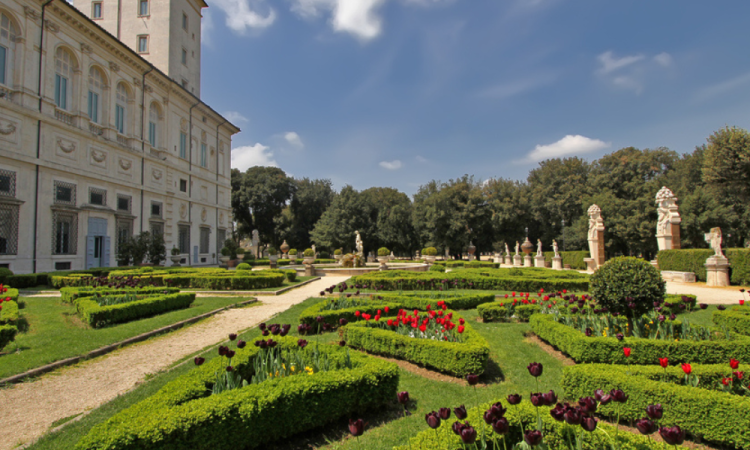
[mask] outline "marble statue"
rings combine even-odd
[[[311,248],[313,252],[313,255],[316,259],[317,257],[316,246],[313,244],[311,247]]]
[[[355,243],[355,247],[357,252],[360,256],[364,256],[363,249],[364,249],[363,244],[359,231],[355,231],[356,237]]]
[[[556,258],[560,257],[559,252],[558,244],[557,244],[556,240],[553,240],[553,245],[554,257]]]
[[[659,250],[664,250],[677,249],[681,248],[680,241],[680,227],[681,219],[676,202],[677,200],[672,191],[666,187],[662,187],[656,195],[658,217],[656,235]]]
[[[518,241],[516,242],[515,251],[515,256],[517,256],[519,255],[520,245]]]
[[[542,244],[541,239],[538,239],[537,246],[537,257],[543,257]]]
[[[722,235],[720,227],[716,227],[711,229],[710,233],[705,233],[705,240],[715,252],[713,257],[718,258],[725,258],[725,257],[721,248],[722,240]]]
[[[505,251],[507,256],[510,256],[511,255],[509,249],[507,242],[505,242]]]
[[[595,269],[604,264],[604,232],[605,228],[601,214],[601,209],[593,203],[588,210],[589,220],[588,240],[590,252],[590,259],[593,260],[593,266],[589,267],[589,270]]]

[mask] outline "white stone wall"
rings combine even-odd
[[[7,94],[0,99],[0,169],[16,172],[16,196],[11,201],[0,196],[0,201],[20,202],[19,217],[18,251],[16,255],[0,255],[0,266],[7,264],[16,273],[55,271],[55,263],[70,262],[72,269],[85,269],[89,218],[107,219],[107,233],[112,243],[108,266],[115,266],[116,221],[118,217],[132,217],[134,233],[151,229],[151,201],[162,202],[162,217],[168,253],[177,244],[179,224],[188,224],[191,230],[189,264],[208,265],[217,263],[217,228],[231,228],[230,180],[231,138],[239,130],[159,70],[153,70],[145,60],[101,29],[64,1],[55,1],[46,8],[46,24],[42,55],[41,113],[38,89],[41,2],[37,0],[9,0],[0,4],[0,12],[10,16],[19,32],[12,76],[0,91]],[[78,215],[77,247],[74,255],[53,255],[54,184],[56,180],[76,185],[76,205],[70,209]],[[60,45],[72,54],[75,66],[68,107],[63,111],[55,106],[55,54]],[[91,66],[100,69],[105,79],[98,124],[92,124],[88,116],[88,76]],[[130,93],[125,134],[119,134],[115,127],[115,91],[118,83],[125,83]],[[148,141],[149,107],[153,101],[160,107],[157,145],[152,148]],[[199,246],[200,227],[211,227],[210,251],[200,255],[195,263],[192,248]],[[89,205],[89,188],[106,189],[107,207]],[[192,146],[185,159],[179,157],[180,132],[189,133]],[[117,211],[117,194],[131,196],[131,212]],[[199,167],[201,142],[206,142],[208,168]],[[187,182],[187,192],[180,192],[180,179]]]

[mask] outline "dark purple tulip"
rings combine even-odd
[[[536,407],[543,406],[547,405],[546,404],[542,393],[533,393],[530,395],[530,399],[531,403]]]
[[[246,342],[242,340],[239,340],[237,343],[237,347],[241,349],[245,347],[246,346]]]
[[[233,333],[231,333],[230,335],[229,333],[229,337],[228,335],[230,341],[234,341],[237,337],[237,334]]]
[[[258,343],[258,346],[262,349],[264,349],[268,347],[268,343],[264,340],[260,340]]]
[[[348,320],[345,318],[340,318],[339,321],[339,325],[342,326],[346,326],[348,324]]]
[[[268,329],[266,329],[262,331],[262,336],[264,336],[264,337],[269,335],[270,333]]]
[[[486,424],[490,425],[495,419],[494,415],[493,415],[491,410],[484,411],[483,418]]]
[[[316,317],[316,320],[318,323],[322,323],[324,320],[324,318],[320,315]]]
[[[235,356],[235,351],[231,350],[228,350],[226,356],[231,359],[232,358]]]
[[[227,366],[226,369],[227,372],[232,372],[234,370],[232,366]]]
[[[584,397],[579,399],[579,405],[583,413],[592,414],[596,412],[597,406],[597,402],[594,398],[590,397]]]
[[[579,309],[576,307],[572,307],[571,309],[571,313],[575,314],[577,313]]]
[[[497,402],[492,405],[490,409],[495,418],[498,418],[503,417],[507,409],[503,407],[501,402]]]
[[[676,315],[673,313],[671,314],[670,315],[670,320],[674,321],[676,319]]]
[[[628,304],[628,307],[631,309],[636,309],[637,305],[634,303],[632,302]]]
[[[587,337],[591,337],[593,334],[593,330],[592,332],[591,328],[586,328],[585,333]]]
[[[282,328],[279,333],[279,336],[283,337],[287,335],[288,331],[283,328]]]
[[[440,418],[437,412],[433,411],[429,412],[431,413],[426,414],[425,419],[427,423],[430,428],[435,429],[439,427],[441,422]]]
[[[464,405],[462,405],[453,409],[454,413],[459,420],[463,420],[466,419],[467,415],[467,411]]]
[[[723,305],[717,305],[717,309],[722,311],[726,309],[727,308]]]
[[[550,413],[553,418],[561,423],[564,419],[564,415],[566,411],[566,409],[562,404],[558,403],[555,407],[550,410]]]
[[[653,306],[656,308],[660,306],[660,302],[656,301],[654,303],[653,301]]]
[[[699,305],[700,309],[704,310],[707,309],[708,305],[705,303],[700,303]]]
[[[522,399],[522,396],[518,394],[510,394],[512,395],[508,395],[507,399],[510,405],[516,405],[520,403]]]
[[[475,374],[468,374],[466,377],[466,379],[468,383],[470,386],[475,386],[477,383],[478,385],[479,377],[479,376]]]
[[[685,310],[686,309],[686,305],[684,304],[679,304],[679,308],[682,310]]]
[[[614,389],[610,391],[610,394],[613,400],[619,403],[624,403],[627,401],[629,397],[624,393],[624,391],[618,389]]]
[[[500,417],[492,423],[492,427],[494,432],[500,435],[506,434],[509,430],[509,424],[508,420],[504,417]]]
[[[573,425],[577,425],[581,424],[582,416],[580,410],[576,408],[570,408],[565,411],[564,415],[564,419],[568,424]]]
[[[402,391],[404,392],[398,392],[397,394],[397,398],[398,402],[402,405],[407,405],[410,399],[409,397],[409,393],[406,391]]]
[[[265,330],[266,328],[266,323],[260,323],[259,325],[259,329],[261,330]]]
[[[196,366],[200,366],[205,362],[205,358],[201,357],[196,357],[194,360]]]
[[[447,420],[450,418],[451,412],[450,408],[441,408],[438,410],[438,414],[441,420]]]
[[[465,426],[465,425],[458,421],[455,421],[452,426],[451,428],[455,434],[460,436],[461,429],[462,430]]]
[[[338,342],[340,347],[345,347],[346,345],[346,341],[342,340]]]
[[[664,322],[666,319],[664,315],[660,315],[659,314],[658,319],[660,322]]]
[[[530,364],[527,368],[530,374],[534,377],[538,377],[542,375],[543,371],[543,367],[541,363],[537,363],[535,362]]]
[[[653,434],[656,430],[656,425],[652,421],[647,418],[643,418],[636,421],[635,425],[641,434],[646,435]]]
[[[551,390],[547,393],[542,394],[543,399],[546,406],[552,406],[556,404],[558,399],[557,395],[554,393],[555,392]]]
[[[657,307],[655,310],[656,312],[661,313],[663,312],[663,308],[661,307]]]
[[[325,291],[320,291],[320,296],[323,297],[325,296]]]
[[[459,435],[461,439],[464,444],[472,444],[476,441],[477,433],[473,427],[466,425],[461,430]]]
[[[304,339],[299,339],[298,342],[298,346],[301,348],[305,348],[307,346],[308,342]]]
[[[290,332],[288,331],[291,329],[291,325],[289,324],[285,324],[283,325],[282,326],[282,331]]]
[[[524,439],[527,444],[533,447],[539,445],[542,441],[542,433],[537,430],[529,430],[524,435]]]
[[[672,427],[663,427],[659,428],[659,433],[666,443],[670,445],[681,445],[685,438],[685,432],[678,426],[676,425]]]
[[[221,356],[225,356],[229,350],[228,347],[224,346],[220,346],[218,350],[219,355]]]
[[[272,348],[276,347],[277,343],[278,342],[271,340],[273,339],[269,339],[268,342],[268,347]]]
[[[354,421],[350,419],[349,422],[349,430],[352,435],[353,436],[357,437],[362,435],[364,431],[365,425],[364,421],[362,419],[358,419]]]
[[[269,327],[272,334],[275,335],[279,335],[281,331],[281,327],[277,324],[274,324]]]
[[[663,416],[663,408],[661,404],[654,404],[656,405],[651,405],[647,406],[646,411],[647,415],[653,420],[660,420]]]
[[[584,416],[581,422],[581,425],[583,429],[589,432],[593,432],[596,428],[597,424],[597,420],[593,417],[589,416]]]
[[[619,341],[622,341],[624,339],[624,335],[622,333],[618,333],[617,332],[616,337]]]

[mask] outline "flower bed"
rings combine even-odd
[[[75,303],[76,299],[84,297],[121,295],[130,294],[140,295],[155,294],[172,294],[181,292],[179,288],[167,287],[123,288],[125,289],[105,288],[81,287],[67,287],[60,289],[62,301],[68,303]]]
[[[80,297],[76,301],[77,310],[83,321],[95,328],[100,328],[104,326],[131,321],[160,314],[169,311],[188,307],[195,299],[195,293],[179,293],[164,295],[151,295],[132,301],[109,305],[102,305],[92,297]]]
[[[693,341],[688,339],[679,341],[629,337],[621,341],[614,337],[590,337],[575,328],[556,321],[551,314],[533,314],[530,319],[531,328],[539,337],[557,348],[579,363],[656,364],[659,358],[667,356],[674,361],[690,361],[695,363],[708,364],[720,363],[733,358],[743,361],[750,361],[750,337],[732,333],[730,340]],[[623,347],[632,348],[632,357],[626,358],[623,353]]]
[[[216,358],[173,381],[152,396],[121,412],[94,428],[75,446],[79,450],[107,449],[112,450],[186,449],[209,448],[214,450],[262,447],[270,442],[322,426],[358,411],[380,406],[395,398],[399,377],[398,367],[394,364],[354,352],[351,356],[352,369],[327,371],[311,375],[277,378],[214,395],[208,395],[218,370],[222,368],[222,358]],[[233,361],[234,367],[246,380],[253,376],[253,360],[262,349],[249,346],[237,351]],[[330,346],[322,346],[319,351],[328,353],[330,359],[343,359],[346,355],[346,349]],[[278,339],[279,347],[291,349],[297,347],[297,339],[287,337]]]
[[[750,398],[700,387],[704,385],[711,387],[732,370],[726,365],[692,366],[692,372],[701,380],[698,388],[681,384],[686,375],[677,367],[662,368],[658,366],[613,366],[609,364],[589,364],[565,367],[561,386],[569,399],[589,394],[595,389],[623,389],[629,396],[628,402],[621,406],[621,418],[633,421],[642,417],[646,406],[659,403],[664,407],[664,422],[678,425],[685,431],[706,441],[738,448],[750,448]],[[614,410],[610,405],[602,407],[602,412],[611,414]],[[684,362],[696,360],[691,358],[676,361]],[[750,365],[739,368],[750,371]],[[631,358],[636,355],[637,350],[633,349]]]
[[[718,310],[713,312],[712,320],[719,326],[725,326],[733,332],[744,335],[750,335],[750,307],[746,306],[735,306],[728,310]]]
[[[456,376],[464,376],[468,374],[480,374],[484,372],[490,350],[486,340],[458,317],[451,319],[447,310],[443,317],[448,318],[454,326],[453,319],[462,324],[454,330],[450,325],[443,325],[458,341],[452,342],[424,336],[431,335],[439,326],[434,325],[435,318],[420,317],[413,326],[405,319],[401,320],[399,325],[392,326],[385,319],[366,320],[348,324],[342,328],[342,335],[347,345],[376,354],[399,358]],[[437,329],[436,336],[442,336]],[[424,319],[429,319],[426,325]]]

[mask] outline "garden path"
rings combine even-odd
[[[0,450],[8,450],[33,441],[43,435],[57,421],[87,412],[127,392],[146,379],[149,375],[167,369],[176,362],[205,348],[226,341],[229,333],[236,333],[256,325],[320,292],[325,288],[344,281],[348,277],[325,277],[310,284],[274,297],[261,297],[262,303],[251,308],[230,309],[189,327],[134,345],[116,351],[107,355],[50,373],[35,381],[19,384],[0,390],[0,415],[3,419]]]
[[[667,281],[667,294],[689,294],[696,295],[698,303],[715,304],[738,304],[738,300],[742,298],[742,294],[739,292],[740,286],[720,287],[709,287],[704,283],[684,283]],[[750,296],[745,297],[750,299]]]

